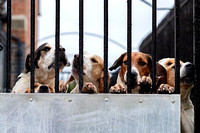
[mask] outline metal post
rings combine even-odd
[[[131,79],[130,81],[131,73],[131,61],[132,45],[132,37],[131,39],[132,35],[132,0],[128,0],[127,3],[127,58],[128,58],[127,62],[128,60],[127,65],[127,71],[128,69],[127,78],[127,83],[128,83],[127,85],[128,89],[128,93],[131,93]]]
[[[107,83],[108,79],[108,0],[104,0],[104,93],[108,93],[108,81]]]
[[[56,51],[55,52],[55,92],[58,93],[59,91],[59,55],[60,39],[60,0],[56,0],[56,22],[55,37],[56,44],[55,47]]]
[[[7,0],[7,43],[6,47],[7,45],[6,52],[6,92],[10,92],[10,88],[11,74],[11,0]]]
[[[84,9],[83,11],[83,5],[84,1],[83,0],[79,0],[79,63],[80,67],[79,74],[79,90],[82,90],[83,84],[83,32],[84,34],[83,29],[84,25],[83,24],[84,20],[83,22],[83,17],[84,11],[83,13]]]
[[[31,0],[31,86],[30,84],[31,89],[31,93],[34,93],[34,89],[35,77],[34,65],[35,61],[34,57],[35,49],[35,0]]]
[[[174,40],[175,38],[174,42],[175,42],[174,46],[175,52],[174,50],[175,54],[175,90],[177,94],[180,94],[180,57],[179,53],[180,45],[180,4],[179,0],[175,0],[175,9],[174,7],[175,11],[174,9],[175,13],[175,17],[174,22],[175,20],[174,35],[175,35]]]
[[[156,90],[156,44],[157,46],[156,42],[157,30],[156,32],[157,22],[157,0],[152,0],[152,47],[151,45],[152,49],[151,47],[152,52],[151,50],[152,56],[152,85],[153,91],[155,94]]]
[[[195,98],[194,107],[195,116],[194,121],[195,129],[195,133],[199,133],[200,131],[200,127],[198,126],[200,122],[200,114],[199,116],[200,108],[200,76],[200,64],[199,60],[200,56],[200,0],[194,0],[193,3],[193,10],[194,16],[193,14],[194,20],[193,18],[194,26],[194,41],[193,39],[194,47],[194,58],[195,70],[194,87],[194,94]]]

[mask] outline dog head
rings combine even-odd
[[[35,83],[34,86],[34,92],[37,93],[54,93],[54,89],[50,86],[48,85],[44,85],[39,83]],[[29,89],[26,89],[28,90],[24,93],[30,93],[31,91],[30,87]],[[15,93],[15,92],[14,91],[14,93]]]
[[[193,64],[189,62],[185,62],[185,63],[181,61],[180,62],[180,85],[181,91],[187,91],[189,88],[189,90],[193,87],[194,83],[193,84],[194,78],[194,68]],[[171,86],[175,87],[175,59],[173,58],[166,58],[161,60],[160,59],[159,64],[160,64],[164,67],[165,67],[167,74],[167,84],[169,84]]]
[[[99,90],[99,92],[104,91],[100,89],[102,89],[103,89],[103,80],[104,72],[103,70],[104,66],[103,61],[101,57],[95,54],[90,53],[85,51],[83,55],[83,77],[84,83],[88,82],[92,82],[95,86],[95,83],[99,84],[96,87],[101,90]],[[79,56],[77,53],[74,57],[72,65],[72,70],[71,72],[73,77],[77,80],[79,80],[79,73],[80,69],[79,60]],[[108,75],[109,77],[109,74]]]
[[[34,54],[35,58],[34,63],[35,61],[35,69],[39,70],[43,72],[47,72],[51,73],[55,71],[55,45],[51,45],[47,43],[45,43],[37,48]],[[59,69],[61,72],[63,68],[67,65],[69,65],[67,57],[65,54],[65,49],[60,46],[59,51]],[[25,68],[25,73],[26,73],[30,72],[31,68],[31,56],[32,55],[28,54],[26,59]]]
[[[150,55],[139,52],[132,52],[131,57],[131,75],[130,80],[131,78],[131,85],[133,90],[138,84],[138,81],[140,77],[145,76],[149,76],[151,71],[152,63],[152,59]],[[121,66],[121,68],[118,75],[118,81],[119,79],[121,83],[123,83],[127,84],[127,53],[124,53],[119,57],[109,69],[111,71]]]

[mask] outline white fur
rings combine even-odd
[[[47,71],[51,71],[48,69],[48,65],[49,67],[55,60],[55,45],[50,45],[51,47],[50,51],[46,52],[48,53],[44,56],[44,63],[42,64],[42,68]]]
[[[83,65],[85,68],[83,72],[83,73],[87,74],[83,76],[86,78],[84,78],[85,82],[89,82],[88,81],[90,82],[93,81],[92,74],[91,76],[92,70],[92,63],[90,59],[92,59],[90,58],[94,56],[94,54],[84,51],[83,57],[83,61],[84,59]]]
[[[159,61],[158,63],[164,67],[164,69],[165,67],[166,69],[165,64],[170,58],[164,58],[160,60]]]
[[[189,62],[185,62],[187,63],[181,63],[180,72],[180,78],[184,77],[185,75],[186,77],[187,72],[185,71],[187,71],[185,66],[191,63]]]

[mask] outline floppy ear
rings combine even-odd
[[[161,75],[166,76],[167,74],[166,69],[161,65],[157,62],[156,63],[156,75],[159,76],[163,76]]]
[[[99,93],[104,93],[104,83],[103,78],[102,76],[99,80]],[[108,79],[107,84],[108,86],[106,87],[109,87],[110,79],[109,72],[108,74]]]
[[[152,70],[152,57],[148,54],[146,54],[147,59],[149,68],[151,73]]]
[[[166,80],[167,75],[167,71],[166,70],[163,66],[158,63],[156,63],[156,77],[161,77],[157,79],[160,79],[157,81],[160,81],[160,84],[164,84],[167,83],[167,78]]]
[[[111,71],[117,68],[122,65],[124,56],[128,53],[123,53],[114,63],[109,69]]]
[[[71,75],[70,77],[65,84],[67,85],[68,83],[74,80],[75,80],[73,76]]]
[[[25,67],[25,73],[27,73],[31,71],[31,54],[28,54],[26,58]],[[36,68],[39,68],[38,63],[39,58],[40,60],[40,56],[41,54],[36,51],[34,54],[34,61],[35,59],[34,63]]]
[[[31,55],[29,53],[26,58],[25,65],[25,73],[29,73],[27,72],[31,71]]]

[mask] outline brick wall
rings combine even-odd
[[[30,16],[31,6],[31,0],[13,0],[12,3],[12,28],[11,32],[12,36],[11,45],[11,88],[12,88],[17,80],[18,75],[22,72],[24,68],[25,60],[27,54],[30,53],[30,26],[31,19],[30,21],[31,14]],[[39,0],[35,0],[36,4],[35,5],[36,7],[35,12],[36,10],[35,18],[36,16],[35,27],[35,42],[37,42],[38,34],[38,23],[37,19],[39,12]],[[6,25],[4,25],[5,28],[4,28],[6,32]],[[37,47],[37,44],[34,45]]]
[[[20,38],[21,41],[25,44],[26,48],[26,54],[29,53],[30,53],[30,19],[31,4],[31,0],[13,0],[12,3],[12,35],[13,35]],[[37,42],[38,34],[38,24],[37,17],[39,13],[39,0],[35,0],[36,3],[35,4],[36,8],[35,9],[36,14],[35,12],[36,19],[35,24],[35,39],[36,41],[34,42]],[[36,44],[35,44],[36,46],[38,45]]]

